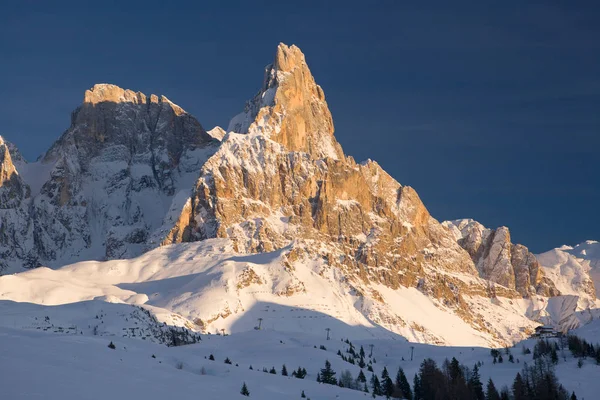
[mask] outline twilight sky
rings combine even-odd
[[[514,240],[540,252],[564,244],[575,244],[587,239],[600,240],[600,18],[600,3],[593,1],[383,1],[248,1],[180,2],[148,1],[56,2],[24,1],[7,2],[0,13],[0,134],[17,145],[30,161],[45,151],[69,125],[71,111],[81,103],[84,91],[96,83],[111,83],[145,93],[163,94],[198,118],[206,129],[226,124],[260,88],[264,66],[271,62],[278,42],[299,45],[318,83],[323,87],[336,124],[336,136],[346,153],[358,160],[375,159],[402,184],[414,186],[434,217],[440,220],[471,217],[490,227],[509,226]]]

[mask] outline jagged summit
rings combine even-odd
[[[452,221],[446,221],[442,224],[451,231],[458,243],[468,252],[482,277],[489,280],[515,290],[526,297],[538,294],[548,296],[555,296],[560,294],[552,282],[545,277],[537,259],[525,246],[512,243],[509,229],[505,225],[494,229],[489,229],[473,219],[461,219]]]
[[[283,43],[279,43],[277,49],[275,58],[273,66],[276,70],[283,72],[291,72],[294,68],[299,67],[306,65],[305,57],[301,50],[295,45],[288,46]]]
[[[316,83],[306,63],[304,55],[297,46],[280,44],[277,49],[274,62],[266,67],[262,90],[246,104],[244,112],[231,119],[228,130],[239,133],[257,133],[262,134],[283,145],[290,150],[308,153],[314,159],[325,158],[340,159],[345,158],[342,149],[333,136],[334,130],[333,120],[325,99],[324,91]]]
[[[124,89],[114,84],[100,83],[101,84],[96,84],[90,89],[85,91],[83,103],[86,104],[93,104],[93,105],[104,102],[119,103],[132,103],[136,104],[159,103],[167,103],[172,106],[178,116],[186,112],[183,109],[172,102],[165,96],[152,94],[148,96],[141,92],[136,92],[129,89]]]
[[[115,103],[128,102],[139,104],[146,103],[146,97],[143,93],[121,88],[115,85],[102,83],[104,84],[95,84],[91,89],[85,91],[84,99],[83,103],[96,104],[102,102],[111,102]]]
[[[7,145],[2,145],[3,174],[7,183],[0,194],[0,209],[12,209],[11,214],[0,215],[5,234],[0,234],[0,254],[3,258],[0,270],[19,266],[60,265],[64,260],[127,257],[139,254],[149,247],[154,234],[160,235],[163,223],[171,224],[167,216],[172,208],[176,214],[180,210],[203,164],[216,150],[219,142],[210,136],[196,119],[163,96],[149,96],[108,84],[99,84],[85,92],[83,103],[72,113],[70,126],[37,163],[28,164],[22,177],[16,173]]]

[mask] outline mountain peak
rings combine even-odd
[[[278,46],[273,67],[278,70],[284,72],[289,72],[299,65],[306,65],[305,57],[301,50],[295,45],[288,46],[281,42]]]
[[[304,55],[296,45],[289,46],[280,43],[276,52],[274,62],[266,67],[262,90],[246,104],[244,112],[231,119],[228,130],[238,133],[258,134],[263,135],[285,146],[287,150],[307,153],[314,159],[328,158],[335,159],[345,158],[342,149],[333,136],[334,130],[333,120],[322,89],[315,81],[306,63]]]
[[[109,102],[112,103],[131,103],[135,104],[160,103],[166,103],[173,109],[177,116],[186,113],[183,109],[172,102],[165,96],[152,94],[148,96],[141,92],[136,92],[129,89],[124,89],[114,84],[100,83],[101,84],[96,84],[90,89],[85,91],[83,104],[88,104],[95,105],[99,103]]]
[[[95,104],[103,102],[109,102],[116,103],[129,102],[139,104],[146,102],[146,97],[143,93],[121,88],[118,86],[111,84],[100,83],[102,84],[96,84],[90,89],[85,91],[84,99],[84,103]]]

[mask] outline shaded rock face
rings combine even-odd
[[[458,243],[468,252],[476,266],[481,277],[497,283],[508,288],[515,290],[525,297],[537,294],[547,296],[555,296],[560,294],[551,281],[545,278],[536,257],[524,246],[519,244],[512,244],[509,229],[505,227],[501,227],[494,230],[485,227],[476,221],[465,219],[466,220],[447,221],[443,224],[452,231]]]
[[[209,136],[197,120],[163,96],[150,96],[106,84],[100,84],[85,92],[83,104],[73,112],[70,127],[37,163],[37,169],[48,171],[47,178],[40,185],[39,192],[29,199],[19,198],[22,208],[27,209],[27,225],[34,227],[21,239],[30,243],[28,251],[35,264],[62,263],[79,259],[121,258],[137,255],[152,245],[154,239],[161,236],[162,225],[166,223],[170,230],[170,214],[181,212],[202,164],[216,151],[218,141]],[[12,204],[1,197],[1,208]],[[11,186],[20,184],[16,179]]]
[[[27,263],[32,256],[31,252],[32,242],[25,239],[32,236],[32,228],[29,222],[29,216],[27,204],[30,198],[30,190],[19,175],[13,160],[12,154],[18,155],[13,146],[0,137],[0,275],[9,269],[9,260],[18,258]]]
[[[29,196],[29,188],[24,183],[18,173],[11,156],[11,148],[15,149],[0,136],[0,208],[5,209],[12,209],[18,207],[23,199]]]
[[[196,119],[171,102],[166,97],[153,95],[147,97],[142,93],[125,90],[113,85],[101,84],[85,92],[84,103],[72,115],[71,127],[51,148],[44,157],[45,162],[67,159],[78,164],[68,167],[82,173],[89,173],[97,162],[122,162],[151,166],[150,177],[160,190],[169,195],[173,195],[175,189],[176,171],[197,169],[202,165],[186,159],[191,153],[214,142]]]

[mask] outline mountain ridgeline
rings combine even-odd
[[[281,269],[291,277],[285,287],[268,287],[264,289],[285,297],[312,293],[299,271],[298,265],[319,265],[310,271],[332,281],[368,321],[394,332],[411,333],[420,341],[445,343],[444,335],[413,320],[394,306],[396,292],[411,289],[428,298],[436,307],[459,318],[491,344],[507,343],[527,336],[539,321],[559,323],[565,315],[555,316],[549,302],[560,302],[562,293],[527,247],[512,244],[507,228],[490,231],[472,220],[440,223],[431,216],[413,188],[399,184],[374,161],[359,163],[345,154],[335,138],[333,120],[322,89],[315,81],[299,48],[279,44],[274,62],[266,67],[262,88],[230,122],[227,132],[217,127],[208,133],[197,120],[164,96],[148,95],[101,83],[86,91],[83,104],[72,113],[71,126],[36,163],[27,163],[14,147],[0,138],[0,272],[6,274],[40,266],[56,267],[79,261],[133,258],[160,246],[211,239],[227,239],[236,253],[277,253]],[[220,311],[200,321],[205,325],[232,315],[230,304],[223,303]],[[250,269],[237,289],[267,281]],[[596,302],[593,281],[583,294]],[[583,308],[569,310],[572,316]]]

